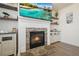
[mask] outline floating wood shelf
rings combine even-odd
[[[18,21],[18,19],[12,18],[8,18],[0,17],[0,20],[9,20],[14,21]]]
[[[15,7],[7,5],[0,3],[0,8],[4,8],[16,11],[18,10],[17,7]]]
[[[53,25],[60,25],[56,22],[54,23],[50,23]]]
[[[59,19],[55,17],[54,17],[51,18],[57,20]]]

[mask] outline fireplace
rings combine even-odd
[[[42,46],[45,44],[45,35],[44,31],[34,31],[30,32],[30,49],[37,47]]]
[[[47,45],[47,29],[45,28],[27,28],[26,31],[26,50],[31,49],[37,47],[44,46],[42,45]]]

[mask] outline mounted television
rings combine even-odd
[[[20,16],[33,18],[43,20],[51,21],[52,17],[52,3],[31,3],[33,4],[27,3],[20,3],[20,12],[19,10]]]

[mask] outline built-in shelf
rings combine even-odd
[[[17,7],[15,7],[7,5],[0,3],[0,8],[4,8],[16,11],[18,10]]]
[[[18,21],[18,19],[12,18],[8,18],[0,17],[0,20],[9,20],[14,21]]]
[[[57,23],[51,23],[51,25],[60,25]]]
[[[0,33],[0,35],[7,34],[16,34],[16,32],[9,32],[5,33]]]
[[[57,20],[59,19],[55,17],[51,17],[53,18],[52,19]]]
[[[51,21],[51,25],[59,25],[58,22],[59,19],[55,17],[52,17],[53,20]]]

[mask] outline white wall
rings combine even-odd
[[[65,8],[60,11],[59,12],[59,18],[60,16],[59,20],[60,26],[59,26],[61,33],[61,41],[67,43],[77,46],[79,46],[79,4],[73,4]],[[69,24],[66,23],[66,14],[69,13],[70,13],[73,12],[73,22]]]
[[[12,30],[12,28],[17,28],[17,23],[19,22],[15,21],[10,21],[0,20],[0,31],[2,31],[2,30],[6,32],[11,32]]]
[[[48,39],[47,43],[49,46],[50,42],[50,22],[49,21],[39,20],[40,19],[27,18],[20,17],[18,25],[19,26],[18,30],[19,28],[19,52],[25,52],[26,50],[26,28],[33,28],[31,27],[38,28],[47,28],[49,30],[47,31],[48,35],[47,33],[48,38],[46,39]]]
[[[10,31],[8,32],[12,31],[12,28],[17,28],[18,26],[18,22],[16,21],[5,20],[1,20],[0,18],[0,32],[2,30],[6,32],[6,31]],[[18,12],[16,11],[11,10],[3,8],[0,8],[0,17],[1,17],[5,16],[1,13],[4,12],[5,12],[9,13],[11,18],[17,18]]]

